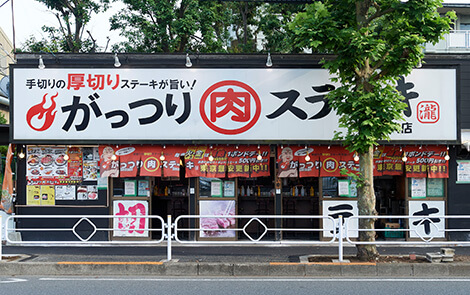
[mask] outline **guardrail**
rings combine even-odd
[[[343,250],[345,242],[351,245],[364,245],[368,244],[383,245],[389,244],[402,245],[470,245],[470,241],[447,241],[448,233],[457,232],[465,232],[470,233],[470,228],[449,228],[447,220],[456,219],[470,220],[470,216],[396,216],[353,216],[346,218],[339,216],[336,220],[329,216],[305,215],[183,215],[176,218],[174,222],[169,214],[166,221],[159,216],[147,215],[138,216],[126,215],[91,215],[87,216],[77,215],[14,215],[7,218],[5,222],[5,231],[6,241],[11,244],[51,244],[59,246],[72,245],[108,245],[112,244],[123,245],[155,245],[167,241],[167,260],[172,260],[172,241],[174,240],[182,244],[222,244],[239,245],[243,244],[262,245],[299,244],[305,245],[332,244],[337,242],[339,261],[343,261]],[[408,239],[361,241],[357,238],[361,232],[371,231],[367,229],[359,229],[358,225],[362,219],[374,219],[385,219],[402,220],[405,226],[401,228],[377,228],[372,230],[376,233],[385,232],[393,233],[398,232],[407,233]],[[28,241],[15,241],[10,239],[9,232],[42,232],[46,234],[52,232],[66,232],[71,233],[75,240],[63,241],[40,240]],[[93,239],[97,232],[106,232],[114,235],[128,231],[138,231],[153,239],[148,240],[116,240],[112,239],[104,240]],[[28,227],[9,228],[10,220],[18,221],[27,219],[48,219],[50,224],[61,224],[57,228],[50,225],[46,228]],[[311,233],[317,233],[324,239],[306,240],[287,240],[279,239],[280,235],[290,232]],[[285,221],[293,221],[302,219],[315,220],[318,228],[308,227],[302,228],[286,226]],[[249,226],[257,226],[260,230],[257,236],[253,237],[247,230]],[[107,219],[110,227],[100,227],[95,224],[99,219]],[[146,221],[143,228],[134,228],[137,219]],[[160,226],[150,225],[150,220],[156,220]],[[2,221],[0,217],[0,238],[2,235]],[[87,226],[89,230],[78,230],[83,225]],[[115,220],[120,222],[126,226],[116,226]],[[64,226],[64,220],[69,220],[70,226]],[[188,233],[187,240],[179,236]],[[151,237],[155,231],[160,238]],[[88,232],[87,236],[82,236],[79,232]],[[0,242],[0,260],[2,252],[2,246]],[[238,240],[239,236],[247,240]],[[226,237],[234,239],[227,241]]]
[[[137,244],[145,242],[147,244],[157,244],[163,242],[166,237],[165,224],[164,219],[159,216],[149,215],[134,216],[130,215],[90,215],[86,216],[82,215],[12,215],[6,219],[6,240],[8,243],[21,244],[29,244],[48,243],[60,245],[63,244],[105,244]],[[78,240],[72,241],[37,240],[31,241],[14,241],[10,239],[9,233],[14,231],[19,232],[33,232],[46,234],[50,232],[68,232],[73,234]],[[138,232],[149,234],[153,232],[157,232],[161,233],[161,239],[149,241],[109,240],[92,240],[98,232],[107,232],[119,236],[125,236],[124,232]],[[8,228],[9,220],[17,221],[25,219],[47,219],[52,223],[53,221],[58,222],[63,225],[58,227],[52,227],[52,224],[47,227],[15,228]],[[96,226],[96,220],[112,220],[113,227],[102,227]],[[143,219],[147,220],[145,228],[135,228],[136,219]],[[88,226],[91,230],[86,230],[89,236],[83,237],[80,235],[80,231],[86,231],[78,228],[81,226]],[[151,220],[158,220],[161,226],[156,228],[150,228],[148,225]],[[119,221],[122,227],[114,227],[114,221]],[[67,219],[72,226],[64,226]]]

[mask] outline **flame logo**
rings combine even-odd
[[[48,129],[52,124],[56,115],[57,111],[55,111],[56,104],[54,100],[58,95],[58,93],[50,98],[51,100],[51,106],[45,110],[44,106],[46,103],[46,97],[48,94],[46,93],[43,97],[42,102],[30,108],[26,116],[27,122],[30,127],[36,131],[43,131]],[[36,115],[38,120],[42,120],[44,116],[45,118],[44,123],[42,127],[38,128],[33,126],[31,121]]]

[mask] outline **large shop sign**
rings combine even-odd
[[[326,102],[325,95],[338,86],[331,82],[328,72],[322,69],[91,69],[24,69],[14,68],[13,73],[13,140],[114,140],[119,139],[140,140],[331,140],[338,127],[338,118]],[[392,135],[392,140],[456,140],[456,69],[419,69],[397,82],[396,89],[403,94],[409,107],[405,111],[401,131]]]

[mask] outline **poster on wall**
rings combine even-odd
[[[445,216],[445,201],[426,201],[408,201],[409,215],[411,216],[409,222],[409,227],[410,231],[409,234],[411,238],[422,238],[426,239],[435,238],[445,238],[445,219],[440,216]]]
[[[41,189],[39,185],[28,185],[27,188],[27,205],[32,205],[32,206],[36,205],[36,206],[41,204],[40,193],[41,195]]]
[[[211,180],[211,197],[222,197],[222,181],[220,180]]]
[[[46,206],[51,206],[55,205],[55,190],[54,186],[42,185],[33,185],[31,186],[27,186],[27,205]]]
[[[150,192],[149,181],[147,180],[139,180],[138,183],[138,196],[150,196]]]
[[[75,200],[76,198],[76,186],[72,185],[57,185],[56,187],[55,185],[56,200]]]
[[[88,193],[87,186],[83,185],[79,186],[77,186],[77,200],[88,200]]]
[[[235,238],[237,233],[233,230],[229,230],[235,228],[236,222],[235,218],[231,217],[235,215],[235,200],[204,200],[199,202],[199,215],[217,215],[217,218],[203,217],[200,218],[200,228],[204,230],[200,232],[200,238]]]
[[[456,183],[459,184],[470,183],[470,161],[466,160],[458,160],[457,163],[457,178]]]
[[[122,217],[114,218],[113,225],[113,237],[149,237],[149,231],[147,230],[149,226],[149,222],[148,218],[142,217],[148,215],[149,206],[148,201],[126,200],[115,200],[113,203],[113,214]]]
[[[339,215],[343,216],[343,224],[348,222],[348,233],[349,237],[356,238],[358,237],[358,219],[352,219],[351,221],[347,221],[349,217],[358,215],[357,201],[345,200],[329,200],[322,202],[322,208],[323,216],[328,216],[334,219],[336,223],[334,223],[329,219],[323,219],[323,237],[332,237],[339,232],[338,225]]]
[[[341,196],[349,196],[350,194],[350,187],[349,180],[345,179],[347,180],[338,179],[338,195]]]

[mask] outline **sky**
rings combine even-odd
[[[48,11],[46,6],[35,0],[11,0],[5,4],[6,0],[0,0],[0,5],[4,4],[0,9],[0,26],[13,43],[12,14],[11,1],[14,3],[14,14],[16,47],[20,48],[23,43],[33,35],[40,41],[44,34],[41,30],[42,25],[53,26],[58,26],[57,18],[52,13]],[[107,41],[106,37],[109,36],[111,40],[109,44],[113,44],[123,40],[119,35],[119,31],[109,31],[109,18],[123,7],[123,4],[113,2],[110,9],[106,13],[92,16],[91,21],[86,28],[92,33],[93,38],[97,40],[98,46],[105,47]],[[443,3],[470,4],[470,0],[445,0]]]
[[[13,1],[16,47],[20,48],[23,43],[33,35],[39,40],[45,35],[40,28],[44,25],[58,27],[58,22],[55,16],[49,11],[45,5],[35,0],[10,0],[0,8],[0,26],[13,44],[12,13],[12,8],[11,1]],[[109,31],[109,18],[124,6],[121,4],[112,3],[110,10],[103,14],[93,15],[90,22],[86,27],[91,33],[94,39],[97,40],[98,46],[105,47],[107,41],[106,37],[109,36],[111,40],[110,44],[116,43],[123,40],[119,35],[119,31]],[[1,5],[8,0],[0,0]]]

